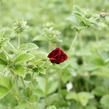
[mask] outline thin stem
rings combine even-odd
[[[81,50],[83,46],[83,42],[82,37],[79,33],[79,40],[80,48]]]
[[[61,84],[62,86],[61,81],[62,83],[61,78],[61,71],[58,72],[59,80],[59,84],[58,93],[60,97],[62,97],[61,92]]]
[[[20,98],[19,86],[18,81],[18,76],[14,74],[14,73],[13,69],[10,69],[10,71],[12,75],[12,80],[14,84],[14,88],[13,86],[14,90],[15,94],[14,92],[17,102],[19,102]]]
[[[69,51],[71,51],[73,46],[76,41],[78,36],[78,32],[76,32],[75,36],[71,43],[71,45],[69,49]]]
[[[3,48],[2,49],[4,53],[5,53],[8,58],[10,58],[10,57],[7,51]]]
[[[18,50],[20,47],[20,36],[18,34]]]
[[[46,109],[47,101],[48,89],[48,75],[49,77],[48,72],[48,66],[46,69],[45,82],[45,107]]]
[[[15,53],[17,51],[13,44],[12,45],[9,41],[8,43],[14,51]]]
[[[25,89],[25,84],[23,79],[24,78],[20,77],[22,83]]]
[[[46,73],[45,82],[45,108],[47,104],[47,99],[48,87],[48,75]]]

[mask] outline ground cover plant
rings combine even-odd
[[[41,0],[4,0],[0,0],[0,109],[109,109],[109,0]]]

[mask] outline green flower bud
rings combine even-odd
[[[15,23],[15,31],[16,33],[20,33],[24,31],[27,25],[27,22],[25,21],[19,21]]]

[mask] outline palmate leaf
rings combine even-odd
[[[11,79],[8,77],[7,77],[0,75],[0,100],[2,98],[11,90],[12,86]]]

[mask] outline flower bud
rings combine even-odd
[[[17,23],[16,21],[15,27],[15,31],[16,33],[20,33],[23,32],[26,27],[27,23],[26,21],[18,21]]]

